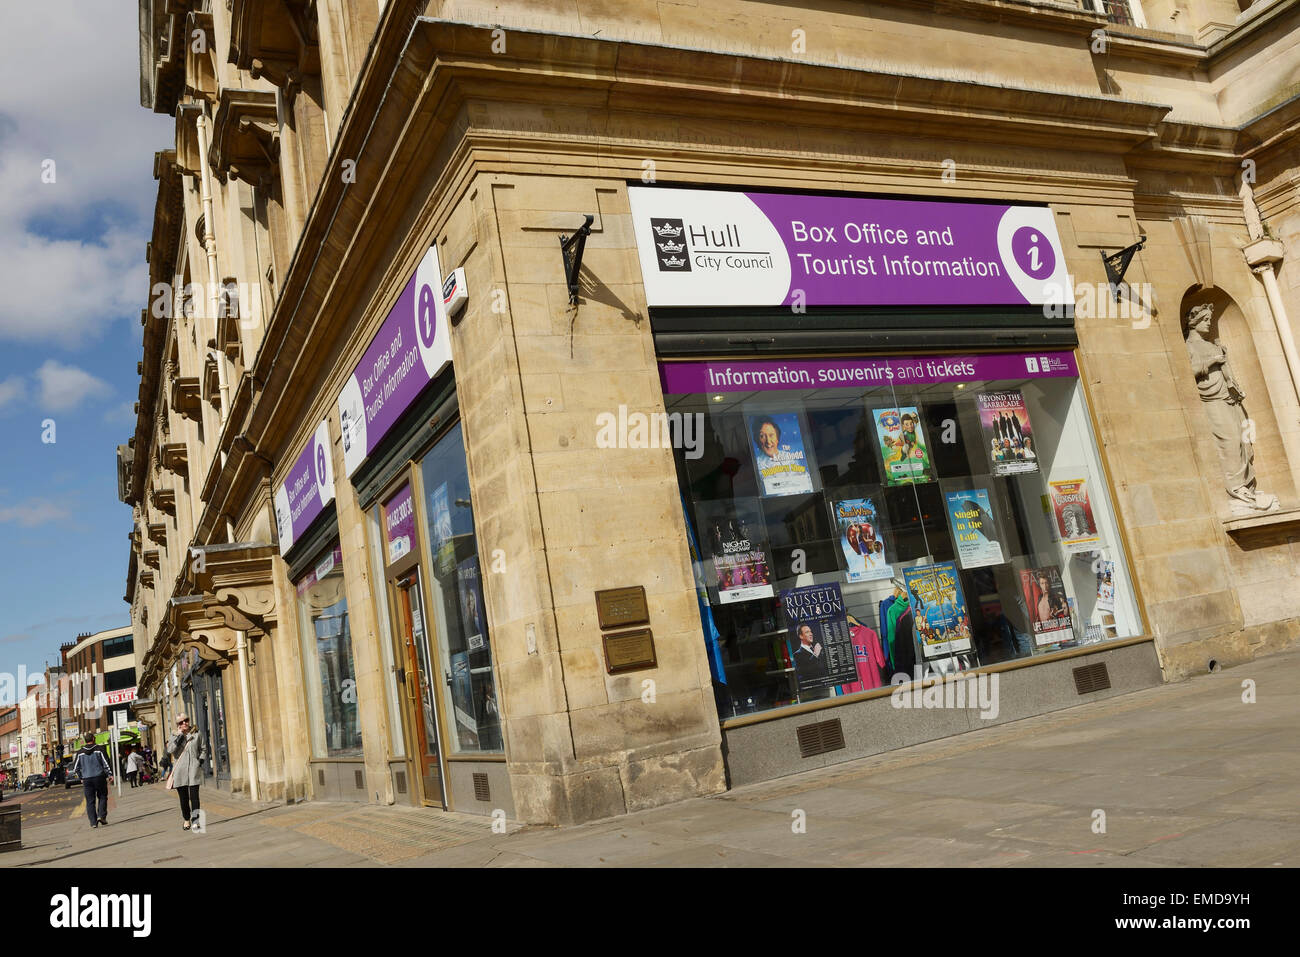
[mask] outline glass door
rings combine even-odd
[[[211,730],[212,748],[210,758],[214,772],[216,786],[224,790],[230,790],[231,778],[223,699],[222,676],[220,672],[213,672],[208,675],[211,698]]]
[[[421,598],[420,577],[418,567],[394,580],[395,615],[401,644],[402,670],[399,676],[403,682],[408,723],[415,731],[414,750],[422,785],[423,803],[446,807],[435,706],[434,687],[425,614]]]

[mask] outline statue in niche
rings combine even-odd
[[[1257,491],[1253,466],[1253,431],[1243,404],[1245,396],[1232,373],[1224,347],[1215,340],[1212,330],[1214,312],[1212,304],[1206,303],[1191,307],[1185,318],[1186,346],[1199,394],[1209,421],[1224,475],[1225,489],[1231,501],[1233,515],[1240,516],[1276,510],[1280,505],[1275,495]]]

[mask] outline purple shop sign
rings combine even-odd
[[[387,546],[386,556],[388,564],[394,563],[412,551],[415,546],[415,519],[413,495],[410,483],[406,483],[389,499],[383,504],[383,509]]]
[[[274,497],[274,508],[281,553],[286,552],[334,498],[334,487],[328,421],[322,421],[305,447],[294,462],[282,484],[277,487]]]
[[[628,191],[648,306],[901,306],[1073,304],[1072,288],[1052,211],[1046,207],[794,194],[628,187]]]
[[[451,362],[449,326],[442,297],[442,280],[437,250],[432,246],[412,275],[341,392],[338,400],[346,475],[351,476],[430,382]]]
[[[715,393],[823,388],[861,388],[873,386],[979,382],[1079,376],[1076,361],[1070,351],[949,357],[927,357],[862,359],[830,358],[823,359],[660,362],[661,385],[665,394]]]

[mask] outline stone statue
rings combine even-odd
[[[1280,506],[1276,496],[1257,491],[1253,465],[1252,429],[1247,426],[1248,419],[1243,403],[1245,397],[1231,371],[1225,350],[1213,337],[1211,329],[1214,316],[1212,305],[1205,303],[1193,307],[1186,315],[1186,346],[1200,397],[1209,420],[1225,479],[1225,487],[1232,504],[1232,513],[1237,516],[1277,510]]]

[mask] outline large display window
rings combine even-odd
[[[1141,620],[1089,415],[1072,354],[940,356],[663,363],[666,408],[679,434],[675,452],[692,542],[706,636],[711,642],[723,718],[771,709],[1141,634]]]
[[[336,544],[327,548],[315,561],[311,570],[296,582],[305,685],[313,756],[317,758],[350,758],[362,756],[361,722],[357,699],[356,677],[340,547]]]
[[[452,753],[502,753],[503,740],[483,588],[484,567],[478,552],[461,425],[457,422],[420,461],[432,565],[429,581],[443,675],[449,693],[443,696]]]

